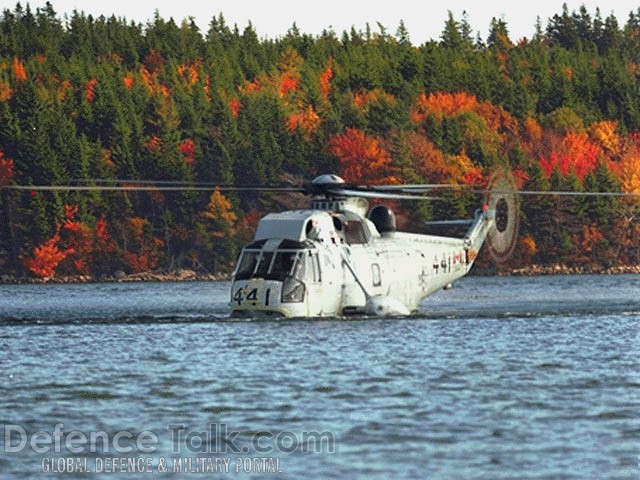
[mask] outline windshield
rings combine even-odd
[[[268,273],[272,258],[273,258],[273,252],[263,252],[259,260],[255,276],[260,277],[265,277]]]
[[[270,276],[274,278],[284,278],[291,273],[292,268],[296,258],[297,252],[277,252],[271,269]]]
[[[260,252],[258,251],[247,251],[245,250],[242,254],[239,263],[235,277],[237,279],[249,279],[252,275],[255,269]]]
[[[304,278],[306,270],[305,265],[305,255],[299,250],[289,251],[264,252],[245,250],[241,256],[235,278],[239,280],[245,280],[253,277],[274,280],[283,280],[287,277],[292,276],[301,280]]]
[[[289,276],[294,276],[297,278],[302,279],[304,275],[304,257],[298,252],[277,252],[271,269],[268,276],[269,279],[282,280]]]

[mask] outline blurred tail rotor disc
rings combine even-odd
[[[487,246],[493,259],[497,263],[503,263],[508,260],[515,248],[517,241],[519,225],[519,212],[518,197],[515,183],[512,177],[506,172],[498,172],[491,178],[485,199],[485,203],[491,211],[495,211],[495,222],[487,237]]]

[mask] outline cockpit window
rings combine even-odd
[[[277,252],[268,278],[275,279],[283,279],[287,276],[291,275],[292,270],[297,256],[297,252]]]
[[[304,280],[306,271],[313,272],[311,264],[307,267],[305,264],[306,257],[309,256],[307,250],[266,252],[252,251],[245,249],[240,259],[235,279],[240,280],[244,280],[256,277],[271,280],[283,280],[288,277],[294,277],[299,280]]]
[[[245,250],[242,254],[235,277],[237,279],[250,279],[255,269],[260,252],[258,251],[249,251]]]

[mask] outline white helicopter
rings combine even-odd
[[[260,220],[253,241],[242,249],[233,277],[230,304],[232,316],[334,317],[356,314],[383,316],[405,316],[416,310],[421,300],[439,289],[446,288],[469,272],[485,240],[490,239],[490,252],[498,260],[508,257],[514,247],[518,224],[516,196],[510,181],[505,176],[494,179],[485,205],[477,210],[472,220],[435,222],[441,225],[470,225],[463,238],[397,232],[395,214],[388,206],[377,205],[367,213],[368,203],[363,197],[393,199],[434,199],[421,194],[443,185],[411,185],[367,187],[346,185],[342,178],[327,173],[318,177],[303,192],[316,195],[309,209],[268,214]]]

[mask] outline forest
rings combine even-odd
[[[57,276],[84,275],[99,278],[115,274],[186,268],[205,273],[229,273],[243,243],[249,241],[259,218],[270,211],[304,205],[309,199],[210,191],[41,191],[39,185],[159,185],[163,182],[275,185],[308,181],[318,174],[333,172],[354,183],[441,183],[482,186],[497,168],[510,170],[521,189],[640,193],[640,8],[621,20],[582,8],[571,13],[565,6],[545,24],[538,20],[533,38],[511,39],[506,21],[492,19],[487,39],[474,34],[467,18],[449,15],[439,38],[414,46],[402,22],[391,34],[384,25],[338,33],[328,30],[312,37],[294,25],[279,38],[262,38],[252,25],[228,26],[222,13],[213,16],[205,33],[191,20],[166,20],[157,15],[144,26],[113,16],[96,18],[77,11],[61,19],[51,4],[36,10],[19,4],[1,13],[0,28],[0,274],[47,279]],[[571,197],[543,196],[522,198],[519,242],[508,268],[532,264],[601,265],[640,265],[639,197]],[[395,205],[405,226],[419,231],[425,220],[466,217],[478,206],[478,198],[453,194],[450,202]]]

